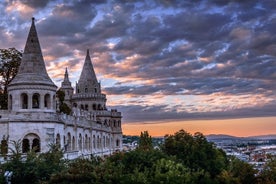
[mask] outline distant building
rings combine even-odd
[[[121,113],[114,109],[108,110],[106,106],[106,95],[101,92],[101,86],[96,77],[88,50],[80,77],[77,84],[75,94],[69,80],[67,68],[65,71],[65,75],[60,89],[65,92],[65,102],[72,110],[72,114],[68,115],[58,112],[58,101],[56,97],[57,86],[53,82],[47,73],[39,42],[34,20],[33,17],[31,26],[26,43],[20,67],[18,73],[8,87],[8,110],[4,110],[0,111],[0,135],[2,151],[6,149],[4,145],[13,148],[11,140],[17,141],[22,140],[22,152],[25,153],[32,149],[38,152],[45,152],[49,150],[49,144],[56,144],[65,150],[65,156],[70,159],[83,155],[107,155],[122,149],[122,144]]]

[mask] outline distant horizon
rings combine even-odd
[[[196,132],[200,132],[205,135],[216,134],[220,134],[233,136],[238,137],[245,137],[267,135],[276,135],[276,126],[272,126],[276,123],[276,117],[256,117],[254,118],[227,119],[213,120],[204,120],[176,121],[172,121],[165,123],[156,122],[154,123],[122,123],[123,135],[128,135],[139,136],[141,132],[146,131],[153,137],[157,137],[164,136],[167,134],[171,135],[178,131],[182,129],[192,134]]]

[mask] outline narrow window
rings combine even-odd
[[[28,139],[23,139],[22,146],[22,151],[23,153],[27,153],[30,149],[30,144]]]
[[[35,138],[33,141],[32,145],[32,149],[36,152],[40,152],[40,142],[38,138]]]
[[[35,93],[32,98],[32,107],[35,108],[39,108],[40,103],[38,102],[40,102],[39,99],[40,97],[38,93]]]
[[[76,149],[75,142],[75,137],[73,135],[72,142],[72,150],[75,150]]]
[[[28,95],[26,93],[22,93],[24,94],[21,94],[21,99],[22,109],[28,109]]]
[[[61,143],[60,138],[61,140],[60,135],[61,134],[57,134],[56,137],[56,145],[60,148],[61,147]]]
[[[48,108],[49,110],[50,106],[50,95],[48,94],[46,94],[44,98],[44,104],[45,108]]]

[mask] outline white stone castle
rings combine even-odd
[[[1,151],[7,151],[7,147],[13,148],[12,140],[21,143],[22,152],[25,153],[33,149],[37,152],[48,152],[50,144],[58,144],[65,152],[65,157],[71,159],[81,156],[94,155],[100,156],[112,154],[114,152],[122,149],[122,144],[121,113],[114,109],[108,110],[106,106],[106,95],[101,92],[101,86],[96,77],[88,50],[80,77],[76,85],[76,89],[75,94],[69,80],[67,68],[65,72],[65,76],[60,89],[65,93],[65,102],[72,110],[71,116],[59,112],[58,101],[56,95],[57,87],[48,75],[46,69],[39,42],[34,20],[33,18],[18,73],[8,86],[8,110],[4,110],[0,111],[0,127]]]

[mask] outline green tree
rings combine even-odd
[[[90,159],[79,158],[74,160],[68,161],[67,165],[68,165],[66,169],[59,171],[61,172],[56,172],[52,175],[50,180],[49,183],[61,183],[72,184],[76,183],[80,184],[91,183],[95,183],[96,179],[96,176],[95,169],[98,164],[91,159]]]
[[[16,75],[18,71],[22,57],[22,52],[19,51],[14,48],[10,48],[8,49],[0,49],[0,78],[1,76],[0,85],[1,86],[0,93],[0,103],[1,109],[7,109],[7,87]]]
[[[193,179],[191,171],[181,163],[178,163],[172,160],[163,158],[161,159],[156,161],[153,166],[152,172],[153,172],[150,183],[164,183],[183,184],[189,184],[193,183]]]
[[[55,145],[51,145],[49,151],[45,153],[38,154],[33,150],[29,151],[26,155],[23,155],[21,149],[22,141],[12,141],[13,147],[10,149],[12,153],[10,159],[1,165],[1,171],[13,171],[12,183],[19,183],[23,184],[36,183],[40,183],[44,182],[49,181],[51,175],[63,171],[66,165],[65,161],[62,159],[63,155],[62,151]],[[4,183],[4,179],[2,176],[1,179],[2,183]]]
[[[143,131],[145,132],[141,132],[139,140],[139,144],[138,149],[145,150],[143,151],[148,151],[153,149],[152,139],[148,132],[149,131]]]
[[[165,142],[162,149],[165,153],[171,156],[176,156],[176,158],[189,168],[193,170],[201,170],[205,171],[204,176],[205,179],[210,176],[212,180],[226,167],[227,163],[227,159],[226,155],[223,151],[216,148],[212,143],[208,142],[206,138],[200,133],[195,133],[194,136],[190,134],[183,130],[180,130],[173,135],[169,135],[165,136]]]
[[[235,181],[235,183],[240,184],[252,184],[256,183],[256,178],[255,176],[257,172],[256,171],[253,167],[253,166],[235,157],[231,157],[230,160],[228,168],[232,181]]]
[[[261,171],[260,176],[259,175],[261,182],[259,183],[275,184],[276,182],[276,157],[274,157],[276,156],[272,157],[268,160],[264,166],[263,170]]]
[[[60,89],[56,92],[59,102],[59,111],[61,112],[69,115],[71,112],[71,108],[65,103],[64,102],[65,93],[61,90]]]

